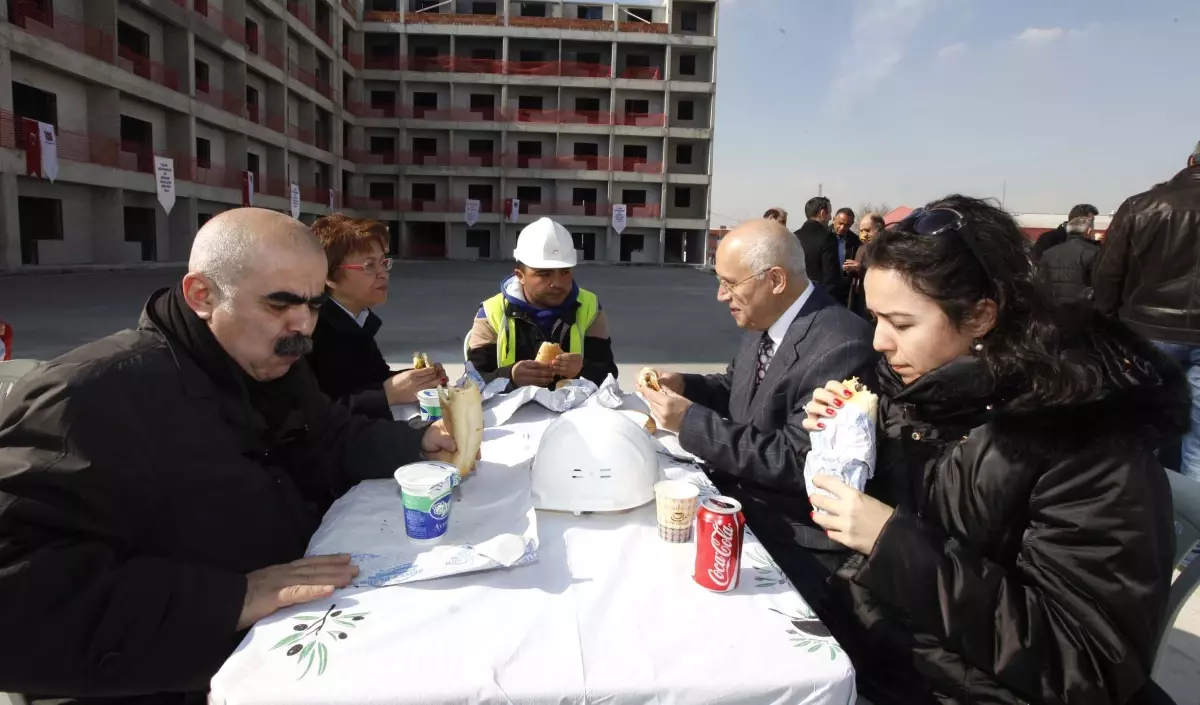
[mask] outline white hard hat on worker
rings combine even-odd
[[[577,257],[572,235],[563,226],[552,219],[543,217],[528,225],[520,232],[513,259],[529,268],[542,270],[557,269],[567,269],[575,267],[577,263]]]

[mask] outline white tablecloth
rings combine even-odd
[[[849,661],[751,533],[747,531],[739,589],[727,594],[709,592],[691,580],[695,543],[672,545],[657,539],[653,504],[622,514],[576,516],[539,511],[540,560],[531,565],[382,588],[340,590],[329,600],[287,610],[259,622],[211,682],[210,702],[221,704],[383,703],[412,705],[486,703],[722,704],[814,703],[842,705],[855,702],[854,672]],[[537,440],[554,415],[538,406],[523,408],[504,428]],[[705,475],[660,455],[667,477],[691,480],[712,491]],[[485,442],[483,459],[493,459]]]

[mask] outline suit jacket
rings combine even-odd
[[[844,304],[847,296],[839,296],[844,279],[838,256],[838,247],[837,238],[828,227],[814,220],[808,220],[794,233],[800,242],[805,254],[806,269],[809,280],[821,287],[837,301]]]
[[[307,359],[322,392],[354,413],[381,419],[393,419],[383,386],[384,381],[395,374],[385,360],[375,341],[375,336],[382,324],[381,319],[371,312],[362,327],[334,301],[328,300],[322,307],[313,334],[313,349]]]
[[[748,522],[768,548],[798,544],[811,549],[845,551],[844,547],[828,539],[813,523],[803,475],[805,458],[810,448],[809,434],[800,426],[813,391],[831,381],[855,376],[873,385],[876,354],[872,348],[872,328],[817,287],[801,309],[776,352],[757,391],[753,388],[761,332],[745,334],[740,350],[723,375],[684,375],[686,397],[694,402],[682,420],[679,437],[682,447],[705,460],[711,467],[711,477],[721,490],[742,502]]]

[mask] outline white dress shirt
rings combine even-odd
[[[774,345],[774,349],[776,353],[780,350],[785,337],[792,323],[813,292],[815,287],[810,281],[806,288],[791,306],[783,312],[777,320],[768,328],[767,333]]]
[[[353,318],[361,329],[364,326],[368,318],[370,311],[369,309],[363,309],[357,316],[351,312],[335,298],[331,297],[329,298],[348,315]]]

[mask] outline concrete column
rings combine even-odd
[[[195,64],[194,37],[190,31],[169,24],[165,26],[163,41],[164,65],[178,74],[181,88],[186,95],[194,95],[194,68]]]
[[[185,180],[193,180],[195,176],[195,120],[191,114],[168,113],[166,124],[166,151],[174,160],[174,165],[176,181]]]
[[[99,264],[117,264],[126,262],[126,249],[124,223],[124,205],[123,190],[118,188],[91,188],[93,223],[103,223],[105,227],[93,228],[92,261]]]
[[[88,0],[81,3],[84,15],[84,22],[88,25],[108,33],[111,39],[115,56],[116,44],[118,9],[118,0]]]
[[[244,134],[227,132],[225,134],[226,151],[225,158],[226,169],[231,169],[240,172],[247,169],[247,153],[248,139]],[[265,177],[265,175],[260,173],[259,178]],[[261,190],[261,184],[258,189]]]
[[[189,258],[191,246],[198,226],[198,201],[194,198],[178,198],[168,218],[168,233],[166,249],[160,249],[160,261],[183,262]]]
[[[245,62],[239,62],[225,61],[223,78],[224,82],[223,90],[230,94],[240,97],[244,103],[247,92],[247,68]],[[241,115],[245,116],[244,110]]]
[[[658,239],[659,243],[657,257],[657,264],[662,265],[665,260],[665,245],[666,233],[665,226],[661,226],[659,232]]]
[[[86,87],[88,132],[93,136],[118,139],[120,134],[120,91],[115,88],[89,83]]]
[[[16,173],[0,173],[0,271],[11,271],[20,268],[22,264],[19,219],[19,205],[17,179]]]
[[[283,120],[283,124],[280,129],[286,129],[287,90],[284,85],[269,80],[266,85],[266,95],[260,97],[264,102],[261,109],[265,111],[265,115],[277,115]]]
[[[288,184],[289,189],[291,178],[287,172],[288,168],[288,152],[283,148],[268,144],[267,149],[265,171],[261,178],[274,180]],[[285,196],[290,198],[290,191],[287,191]]]

